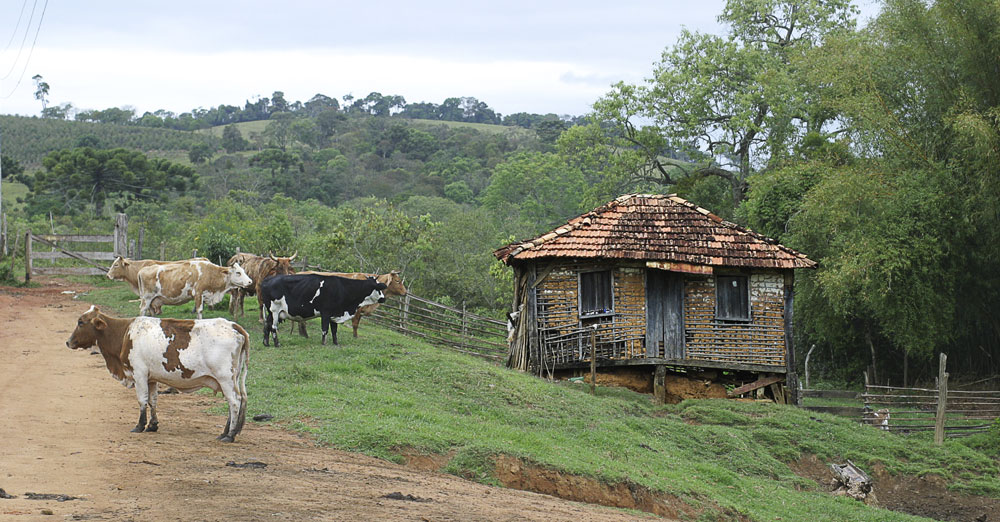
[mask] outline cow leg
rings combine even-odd
[[[331,321],[331,326],[333,342],[334,345],[338,345],[337,333],[338,329],[338,323],[334,321]]]
[[[143,432],[145,429],[147,418],[146,410],[149,398],[149,384],[147,381],[145,376],[140,374],[141,375],[135,375],[135,388],[140,410],[140,414],[137,425],[131,430],[134,433]]]
[[[330,316],[325,313],[321,315],[321,323],[322,337],[321,344],[324,345],[326,344],[326,339],[331,322]],[[335,333],[336,324],[334,321],[333,326]],[[334,344],[336,344],[336,338],[334,332]]]
[[[354,339],[358,337],[358,328],[361,317],[360,310],[352,319],[353,335]]]
[[[241,398],[239,397],[236,389],[238,376],[234,376],[232,386],[222,386],[222,391],[228,404],[228,408],[229,416],[223,433],[216,439],[226,442],[233,442],[235,437],[239,432],[242,426],[239,420],[242,411],[242,407],[245,407],[245,402],[241,402]]]
[[[140,300],[140,305],[139,316],[143,316],[152,315],[150,312],[151,304],[151,300],[147,300],[144,295]]]
[[[150,417],[145,429],[146,432],[156,432],[158,429],[158,422],[156,413],[157,403],[157,384],[151,381],[148,385],[148,401],[150,412]]]
[[[200,292],[195,294],[194,299],[194,311],[197,319],[202,319],[203,301],[203,297]]]
[[[296,321],[299,326],[299,336],[308,339],[310,334],[306,331],[306,321]],[[296,328],[294,324],[289,326],[288,335],[292,335],[292,331]]]

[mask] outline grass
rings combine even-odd
[[[270,120],[260,120],[256,121],[241,122],[233,124],[237,127],[244,138],[249,138],[250,133],[263,133]],[[194,131],[197,133],[209,134],[218,137],[222,137],[224,129],[227,125],[221,125],[205,129],[201,129]]]
[[[24,204],[16,202],[18,198],[24,198],[28,193],[28,189],[26,185],[18,182],[4,181],[0,190],[2,193],[2,203],[3,211],[6,213],[22,208]]]
[[[489,483],[495,482],[491,460],[498,454],[512,455],[542,466],[613,483],[625,481],[675,495],[691,505],[703,507],[708,520],[736,512],[755,520],[917,520],[908,515],[877,509],[823,492],[815,484],[794,474],[787,464],[806,454],[815,454],[823,463],[850,460],[869,470],[878,463],[894,474],[941,476],[959,491],[1000,497],[996,437],[934,446],[929,435],[897,436],[845,419],[775,404],[714,400],[690,400],[677,405],[654,405],[647,396],[621,389],[599,387],[596,396],[589,395],[589,386],[548,382],[471,357],[443,350],[363,322],[360,339],[352,338],[348,327],[340,330],[340,347],[319,346],[318,322],[310,322],[311,339],[302,339],[281,327],[281,348],[263,347],[252,298],[247,300],[247,316],[240,321],[253,337],[248,384],[251,398],[249,414],[270,413],[278,424],[310,434],[327,445],[399,462],[403,449],[452,455],[445,471]],[[125,285],[103,280],[84,299],[124,315],[133,315],[139,307]],[[165,307],[165,317],[191,317],[191,307]],[[209,311],[206,316],[225,316],[224,311]]]

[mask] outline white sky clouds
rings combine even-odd
[[[510,1],[482,4],[449,1],[354,3],[287,1],[279,4],[255,0],[206,2],[178,0],[169,3],[115,0],[49,3],[30,62],[23,68],[44,0],[0,0],[0,114],[38,115],[41,108],[31,77],[39,73],[50,86],[49,104],[71,103],[80,110],[132,106],[140,113],[162,109],[178,113],[225,104],[242,106],[245,100],[283,90],[288,101],[306,101],[318,92],[338,99],[349,93],[360,98],[373,91],[404,96],[408,102],[440,102],[450,96],[474,96],[504,114],[523,112],[582,115],[615,81],[637,82],[648,76],[663,49],[674,42],[682,27],[711,33],[721,30],[715,21],[724,0],[682,1]],[[37,9],[23,51],[20,45],[31,7]],[[18,89],[13,88],[23,69],[25,74]]]

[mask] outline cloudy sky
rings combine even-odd
[[[617,0],[507,0],[495,2],[389,0],[376,3],[290,0],[275,3],[257,0],[148,2],[140,0],[0,0],[0,114],[38,115],[41,109],[32,77],[39,74],[50,85],[49,104],[71,103],[76,109],[134,108],[138,114],[163,109],[177,113],[224,104],[237,105],[281,90],[289,101],[306,101],[318,92],[338,99],[349,93],[360,98],[371,92],[403,95],[408,102],[440,102],[449,97],[474,96],[504,114],[523,112],[581,115],[617,81],[638,82],[649,75],[662,50],[674,42],[682,29],[721,33],[716,17],[725,0]],[[865,16],[876,11],[875,0],[855,0]]]

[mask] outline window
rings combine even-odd
[[[579,280],[580,316],[600,315],[613,313],[612,271],[587,272],[581,273]]]
[[[748,278],[744,276],[716,276],[716,315],[717,319],[747,321],[751,319],[750,315],[748,285]]]

